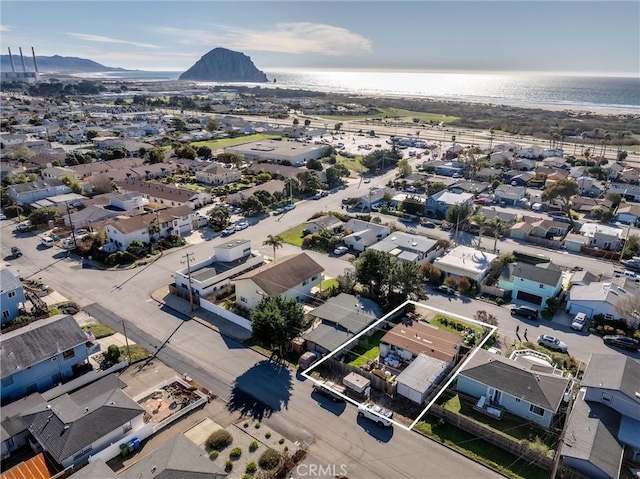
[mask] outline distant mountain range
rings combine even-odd
[[[63,73],[65,74],[78,73],[125,71],[125,69],[105,66],[91,60],[75,57],[64,57],[57,55],[52,56],[36,56],[39,73]],[[11,64],[9,54],[0,56],[0,70],[4,72],[11,72]],[[12,53],[13,59],[16,71],[23,72],[22,62],[19,54]],[[24,58],[26,69],[31,72],[35,71],[33,63],[33,57],[25,53]]]

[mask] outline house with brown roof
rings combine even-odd
[[[253,196],[256,191],[263,190],[275,195],[277,193],[283,194],[285,187],[284,181],[280,180],[272,180],[265,183],[228,195],[227,202],[230,204],[235,206],[247,198]]]
[[[207,184],[218,186],[238,181],[242,175],[240,170],[236,168],[231,168],[219,163],[213,163],[195,173],[196,181]]]
[[[418,321],[412,321],[408,323],[400,323],[387,332],[380,340],[380,355],[383,359],[390,355],[409,362],[421,354],[452,364],[458,357],[462,336]]]
[[[105,230],[107,242],[114,243],[119,249],[124,251],[133,240],[136,239],[144,243],[150,243],[149,227],[153,224],[160,224],[160,236],[165,237],[172,235],[188,235],[193,229],[194,225],[193,211],[189,205],[183,205],[175,208],[170,208],[151,213],[134,216],[121,216],[108,220],[105,226]]]
[[[324,268],[305,253],[286,256],[248,272],[234,279],[237,306],[252,311],[264,296],[282,296],[286,299],[296,298],[301,303],[311,296],[311,289],[320,284],[324,277]]]
[[[188,205],[195,208],[211,203],[212,199],[210,194],[203,191],[194,191],[189,189],[153,182],[130,180],[126,180],[119,185],[122,190],[131,192],[135,191],[140,193],[151,202],[170,207],[175,207],[184,205]]]
[[[570,227],[570,224],[562,222],[544,219],[540,220],[535,218],[526,217],[520,222],[514,224],[510,231],[510,237],[517,239],[526,239],[533,236],[534,237],[552,239],[553,237],[564,236]]]

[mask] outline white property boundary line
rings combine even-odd
[[[370,411],[386,420],[390,420],[393,424],[408,431],[412,430],[415,426],[431,407],[435,402],[458,376],[459,371],[463,369],[478,351],[498,328],[492,325],[444,310],[432,307],[422,303],[408,300],[352,338],[339,346],[333,351],[319,361],[313,364],[301,373],[302,376],[312,381],[320,387],[323,387],[320,382],[310,376],[310,372],[322,363],[336,354],[351,343],[357,340],[363,335],[383,322],[400,310],[411,304],[417,307],[428,309],[435,312],[487,328],[491,330],[470,354],[464,362],[458,366],[457,372],[442,386],[440,390],[413,422],[409,427],[403,425],[394,420],[382,416],[373,411]],[[362,404],[343,394],[337,391],[332,389],[333,392],[341,397],[346,401],[358,406]]]

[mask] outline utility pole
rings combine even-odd
[[[163,251],[161,243],[162,236],[161,233],[162,228],[160,223],[158,210],[155,211],[156,215],[156,221],[158,228],[158,246],[160,250],[160,256],[162,257],[163,255]]]
[[[181,257],[186,259],[180,263],[187,264],[188,281],[189,287],[189,295],[190,305],[191,311],[194,311],[193,295],[192,284],[190,265],[190,262],[193,258],[194,253],[187,252]]]
[[[126,328],[124,320],[122,320],[123,330],[125,338],[127,352],[129,363],[130,366],[131,364],[131,356],[129,344],[127,335]]]
[[[71,219],[71,215],[70,211],[71,209],[69,205],[67,203],[67,210],[69,221],[72,231],[72,236],[74,244],[74,245],[77,249],[77,245],[75,233],[75,229],[73,223]]]
[[[620,258],[619,261],[621,262],[624,258],[624,253],[625,253],[629,238],[631,225],[629,225],[627,229],[627,233],[623,246],[622,250],[620,254]]]

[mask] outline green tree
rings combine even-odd
[[[33,225],[41,225],[46,223],[51,220],[55,220],[59,217],[59,213],[56,208],[48,207],[38,209],[34,210],[29,216],[29,219]]]
[[[264,173],[259,173],[256,177],[256,181],[258,184],[262,184],[266,182],[271,180],[271,174],[266,172],[262,172]]]
[[[457,242],[458,233],[460,229],[464,227],[465,224],[472,212],[470,205],[466,203],[460,203],[450,207],[447,211],[446,218],[448,222],[455,226],[455,241]]]
[[[493,253],[496,254],[497,248],[497,242],[500,235],[511,228],[511,224],[502,220],[497,216],[496,216],[487,222],[486,226],[492,230],[494,237],[494,242]]]
[[[282,358],[284,347],[300,334],[304,318],[304,313],[302,307],[295,298],[287,300],[280,296],[264,296],[251,313],[251,321],[253,337],[268,347],[277,347]]]
[[[442,275],[442,271],[431,263],[426,263],[421,266],[421,270],[420,272],[424,281],[432,285],[437,285],[441,284]]]
[[[255,198],[256,198],[265,206],[269,206],[275,202],[275,197],[269,192],[265,190],[259,190],[254,193]]]
[[[385,252],[376,250],[368,249],[358,260],[355,265],[356,269],[356,277],[358,282],[366,287],[371,297],[382,297],[384,291],[387,287],[386,278],[380,273],[390,271],[391,265],[391,261],[389,255]]]
[[[562,204],[563,210],[569,218],[572,228],[575,226],[570,210],[571,202],[571,198],[577,195],[579,191],[578,183],[571,179],[561,179],[546,188],[541,195],[541,200],[546,201],[559,200]]]
[[[274,262],[276,259],[276,250],[277,248],[281,248],[283,246],[284,242],[282,237],[278,235],[268,235],[266,240],[263,241],[263,246],[271,246],[273,249],[273,256]]]
[[[13,161],[18,161],[24,163],[28,161],[35,156],[35,153],[25,146],[19,146],[18,148],[8,151],[5,155],[7,158]]]
[[[183,158],[192,160],[196,159],[198,155],[194,147],[190,145],[186,145],[175,148],[175,153],[178,158]]]
[[[340,131],[343,125],[343,123],[341,122],[339,122],[334,125],[334,129],[336,133]]]
[[[627,151],[621,150],[617,155],[617,161],[620,162],[624,162],[628,155]]]
[[[293,121],[293,126],[296,127],[299,125],[299,120],[296,118],[294,118]]]
[[[479,228],[478,244],[477,247],[479,249],[481,245],[482,239],[483,234],[486,228],[489,221],[485,215],[479,214],[475,214],[470,217],[470,222]]]
[[[317,171],[321,171],[323,170],[323,166],[321,162],[317,159],[311,159],[307,161],[306,166],[309,169]]]
[[[238,206],[245,211],[248,216],[253,216],[262,213],[265,209],[265,205],[255,196],[250,196],[241,201]]]
[[[217,161],[227,164],[232,164],[236,166],[242,165],[244,159],[243,155],[232,153],[226,153],[225,152],[217,154]]]
[[[82,194],[83,190],[82,186],[79,182],[74,176],[70,175],[66,175],[60,178],[60,179],[64,184],[70,188],[73,193],[78,194]]]
[[[219,122],[213,119],[209,119],[207,122],[205,129],[209,132],[212,133],[217,130],[220,126]]]
[[[142,257],[147,253],[147,248],[143,242],[134,238],[129,244],[126,249],[127,252],[136,258]]]
[[[114,189],[113,183],[109,177],[104,174],[98,174],[95,178],[93,182],[93,187],[92,192],[96,194],[103,194],[112,192]]]
[[[160,148],[156,147],[155,147],[149,151],[148,159],[151,164],[155,164],[164,162],[164,156],[163,152]]]
[[[616,208],[621,203],[622,199],[621,195],[617,193],[612,192],[608,192],[605,196],[605,200],[611,201],[613,209],[614,208]]]
[[[391,268],[387,274],[388,278],[388,305],[393,306],[398,305],[410,298],[419,299],[425,296],[420,268],[417,264],[411,261],[397,260],[393,260]]]
[[[336,163],[338,164],[333,165],[326,170],[326,174],[327,182],[330,186],[338,185],[343,183],[343,178],[348,177],[350,173],[348,169],[342,164]]]
[[[300,183],[296,178],[289,177],[284,180],[285,185],[283,191],[284,196],[296,196],[300,193],[302,189]]]
[[[309,119],[305,119],[304,124],[305,128],[308,128],[311,124],[311,120]]]
[[[203,158],[208,159],[212,156],[212,151],[210,147],[206,145],[201,145],[196,148],[196,149],[198,156]]]
[[[99,134],[97,131],[93,130],[88,130],[86,136],[87,136],[87,140],[91,141],[93,139],[99,136]]]
[[[401,159],[398,163],[397,165],[398,169],[398,174],[402,177],[404,177],[411,174],[412,172],[412,168],[408,160],[409,159]]]
[[[227,227],[230,223],[230,219],[231,215],[229,209],[225,207],[220,206],[216,206],[210,210],[208,214],[209,218],[208,220],[209,224],[215,231],[219,231]]]
[[[315,171],[301,171],[297,176],[300,185],[300,189],[305,193],[314,193],[322,187],[322,183],[320,179]]]

